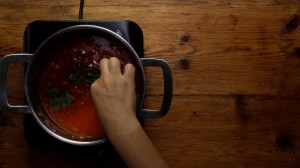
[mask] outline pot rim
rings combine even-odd
[[[32,61],[38,54],[44,46],[45,46],[58,37],[64,34],[69,32],[83,29],[84,30],[90,29],[92,30],[101,31],[105,33],[107,33],[115,38],[125,45],[135,59],[141,71],[142,79],[144,87],[142,88],[141,101],[137,108],[137,111],[141,111],[144,101],[146,87],[145,86],[145,76],[143,66],[138,55],[131,45],[123,38],[121,36],[114,32],[106,28],[94,25],[74,25],[76,26],[71,26],[60,30],[54,33],[41,43],[41,45],[37,48],[32,57],[28,63],[26,71],[24,80],[25,88],[25,94],[29,108],[35,119],[38,123],[44,130],[55,138],[64,142],[75,145],[83,146],[87,146],[100,144],[104,143],[109,140],[107,139],[103,139],[87,141],[82,141],[70,139],[60,135],[56,133],[43,122],[33,108],[33,103],[29,95],[30,94],[28,85],[29,81],[28,77],[31,70],[31,67]]]

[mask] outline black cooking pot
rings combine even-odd
[[[148,58],[139,58],[135,51],[128,42],[117,34],[105,28],[91,25],[77,25],[75,26],[69,27],[55,33],[41,44],[34,54],[28,54],[24,53],[20,54],[13,54],[3,57],[0,63],[0,106],[3,111],[17,113],[28,113],[32,114],[41,127],[52,136],[64,142],[76,145],[95,145],[103,142],[107,139],[95,139],[93,138],[80,136],[69,132],[64,129],[55,122],[42,106],[41,103],[38,91],[40,76],[41,78],[40,70],[47,65],[48,61],[50,60],[48,52],[52,50],[62,41],[67,38],[73,37],[80,34],[91,33],[101,37],[102,36],[119,44],[130,53],[130,56],[134,63],[136,70],[136,78],[140,79],[141,82],[136,83],[138,88],[140,88],[136,114],[138,118],[142,118],[161,117],[167,114],[171,105],[172,93],[172,75],[168,64],[164,60]],[[151,110],[142,108],[145,95],[145,90],[146,86],[143,66],[157,66],[162,68],[164,77],[164,92],[162,105],[160,110]],[[27,63],[24,85],[25,97],[28,105],[19,105],[13,106],[8,104],[6,92],[6,82],[8,65],[12,62],[22,62]]]

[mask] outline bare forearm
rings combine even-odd
[[[118,152],[129,167],[134,168],[154,168],[152,167],[159,168],[164,168],[168,166],[163,159],[160,154],[150,140],[144,131],[137,119],[130,120],[126,125],[121,126],[115,125],[108,128],[109,129],[115,129],[108,131],[108,135],[110,140]]]
[[[135,67],[131,64],[126,64],[123,73],[121,71],[120,61],[115,57],[111,57],[110,59],[102,59],[100,62],[101,77],[94,82],[91,86],[91,92],[96,110],[103,127],[113,145],[129,167],[136,168],[163,168],[168,167],[163,159],[142,128],[136,117],[135,111],[136,107],[135,76]]]

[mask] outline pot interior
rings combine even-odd
[[[135,79],[137,102],[137,111],[141,109],[143,103],[144,91],[144,74],[142,66],[138,57],[134,50],[122,39],[118,35],[100,27],[85,25],[87,26],[77,26],[68,28],[56,33],[43,42],[37,50],[28,66],[26,74],[26,82],[25,89],[28,103],[35,118],[38,122],[48,133],[61,140],[75,144],[82,143],[99,142],[106,138],[105,134],[99,122],[95,121],[91,122],[91,118],[97,117],[92,102],[89,90],[90,84],[95,79],[95,74],[102,75],[99,71],[99,63],[102,58],[108,58],[114,56],[120,59],[122,70],[126,63],[132,63],[136,69]],[[69,94],[74,98],[71,103],[58,103],[52,100],[50,90],[58,93],[60,100],[64,100],[63,95]],[[84,129],[86,131],[78,131]]]

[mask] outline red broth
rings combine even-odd
[[[119,58],[121,62],[122,70],[126,63],[133,63],[136,68],[137,66],[135,61],[127,50],[122,49],[117,43],[103,37],[99,37],[88,33],[74,37],[67,38],[58,43],[53,45],[52,49],[48,51],[46,56],[50,58],[46,66],[43,67],[39,82],[39,94],[42,106],[58,125],[73,134],[101,138],[105,138],[105,133],[98,118],[95,110],[90,92],[90,84],[67,80],[70,73],[79,66],[91,68],[99,68],[99,61],[103,58],[108,58],[112,56],[115,56]],[[68,107],[56,110],[50,105],[47,95],[50,88],[55,88],[71,94],[75,99]],[[142,79],[137,77],[140,72],[136,70],[136,90],[138,103],[140,102],[140,98]]]

